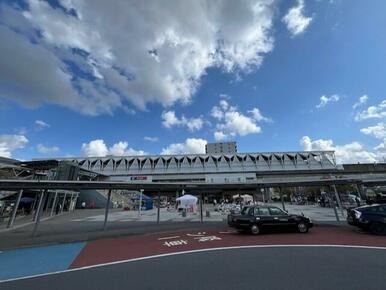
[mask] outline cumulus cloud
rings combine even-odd
[[[252,116],[256,121],[261,122],[261,121],[266,122],[272,122],[272,120],[273,119],[269,118],[263,116],[258,108],[252,108],[254,109],[247,111],[252,114]]]
[[[35,123],[35,129],[37,130],[41,130],[47,128],[48,128],[51,126],[45,122],[41,120],[35,120],[34,125]]]
[[[334,145],[334,143],[331,139],[323,140],[325,139],[313,140],[308,136],[303,136],[301,140],[300,139],[300,144],[305,151],[335,151],[337,163],[353,163],[362,162],[360,163],[373,162],[379,160],[379,156],[375,153],[367,151],[361,143],[355,142],[343,145]]]
[[[152,142],[156,142],[160,139],[158,137],[154,137],[146,136],[145,135],[144,140]]]
[[[364,96],[361,96],[358,100],[353,106],[353,108],[354,110],[359,107],[363,105],[367,102],[368,98],[368,96],[366,95],[362,95]]]
[[[254,108],[247,112],[252,116],[248,116],[238,111],[237,107],[229,105],[229,103],[225,100],[221,100],[218,106],[214,106],[211,111],[211,116],[218,120],[214,134],[215,140],[219,141],[238,136],[243,136],[251,134],[257,134],[261,132],[261,128],[258,123],[262,121],[268,122],[272,122],[271,119],[263,116],[258,108]]]
[[[370,135],[376,138],[381,139],[386,138],[386,128],[384,123],[379,123],[374,126],[370,126],[366,128],[363,128],[360,130],[363,134]]]
[[[12,152],[15,150],[24,148],[27,144],[28,143],[28,139],[23,135],[8,135],[4,134],[6,135],[0,135],[0,156],[9,158],[12,156]]]
[[[196,0],[160,2],[156,1],[143,5],[136,1],[114,0],[110,1],[96,0],[90,6],[88,1],[61,0],[54,6],[45,1],[27,0],[28,4],[18,8],[4,3],[0,5],[0,13],[3,24],[0,28],[0,81],[0,94],[30,107],[34,107],[47,103],[62,105],[89,115],[110,114],[119,107],[130,110],[130,106],[143,110],[148,103],[160,103],[165,106],[170,106],[177,102],[189,103],[200,84],[201,79],[208,69],[215,67],[230,73],[247,73],[258,68],[262,63],[264,55],[273,49],[272,26],[276,3],[272,0],[250,1],[210,1]]]
[[[39,144],[36,146],[36,150],[40,153],[45,154],[50,154],[58,152],[60,150],[59,147],[55,146],[49,147],[43,145],[43,144]]]
[[[201,118],[203,117],[193,118],[186,118],[183,114],[181,118],[177,117],[174,111],[164,111],[161,116],[162,120],[162,125],[167,128],[171,128],[175,126],[183,126],[187,127],[189,131],[193,132],[201,129],[205,121]]]
[[[187,138],[184,143],[175,143],[171,144],[165,148],[162,149],[161,154],[162,155],[184,154],[204,154],[205,152],[205,146],[207,143],[207,141],[203,139],[197,138],[199,139],[193,138]]]
[[[376,106],[369,106],[367,109],[357,113],[355,117],[356,122],[357,121],[361,121],[369,119],[385,119],[386,117],[386,100],[383,100],[381,103]]]
[[[304,14],[304,9],[305,7],[304,0],[298,0],[297,2],[297,6],[295,6],[289,9],[286,15],[284,16],[282,20],[286,25],[288,30],[291,32],[292,36],[295,36],[300,34],[304,32],[310,24],[312,20],[312,17],[306,17]]]
[[[320,103],[317,105],[316,106],[317,109],[320,109],[324,107],[329,103],[339,102],[338,101],[340,100],[340,96],[335,94],[329,97],[324,95],[320,97]]]
[[[140,150],[136,150],[132,148],[128,147],[128,142],[122,141],[115,143],[112,147],[108,148],[103,139],[97,139],[91,141],[88,143],[83,143],[81,148],[82,154],[88,157],[103,157],[108,155],[119,156],[147,155],[147,152]]]

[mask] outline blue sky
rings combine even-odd
[[[187,1],[182,6],[169,1],[165,6],[149,1],[146,6],[118,0],[104,8],[104,1],[87,2],[66,0],[47,2],[31,1],[0,1],[0,139],[0,156],[24,159],[62,156],[192,153],[202,153],[206,142],[237,140],[239,152],[335,150],[339,162],[371,162],[383,160],[385,150],[386,86],[386,35],[384,31],[386,5],[385,1],[247,1],[236,4],[232,1]]]

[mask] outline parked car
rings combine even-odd
[[[356,226],[366,231],[369,231],[374,234],[386,234],[386,204],[374,204],[372,205],[367,205],[351,209],[348,209],[347,216],[347,222],[351,225]]]
[[[286,230],[291,229],[296,230],[301,233],[307,233],[309,229],[313,226],[312,220],[301,215],[295,215],[289,214],[281,209],[273,206],[248,206],[243,208],[240,214],[232,214],[228,215],[228,225],[239,230],[248,231],[255,235],[260,234],[262,231],[270,229],[279,229]]]

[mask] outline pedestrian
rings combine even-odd
[[[57,214],[55,215],[58,215],[61,208],[61,204],[59,202],[56,207],[55,213]]]

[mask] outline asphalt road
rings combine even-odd
[[[386,281],[386,250],[377,249],[308,247],[281,247],[277,248],[244,248],[191,253],[149,259],[122,263],[20,280],[0,284],[1,290],[14,289],[37,289],[41,290],[84,289],[104,290],[121,289],[190,289],[194,290],[201,289],[221,290],[228,289],[298,289],[348,289],[353,290],[358,289],[385,289]]]

